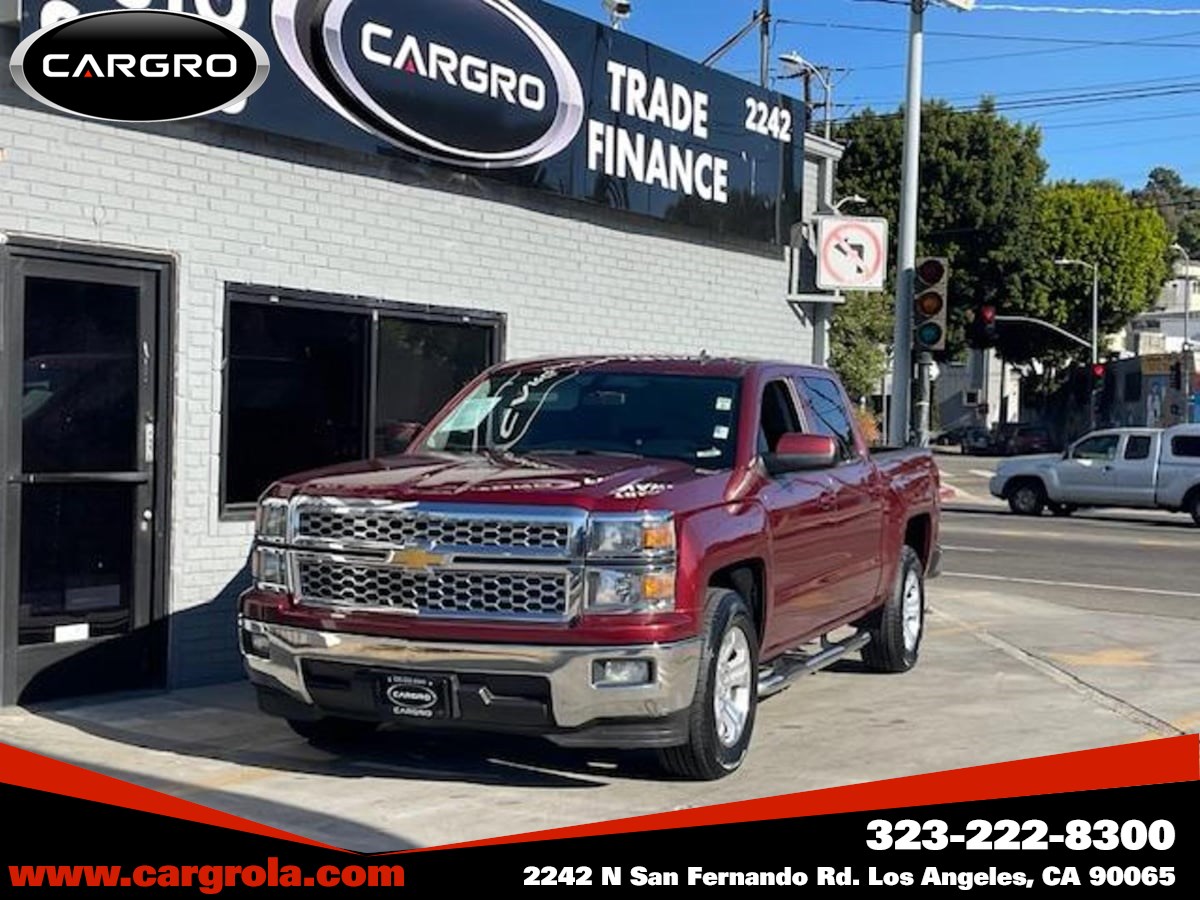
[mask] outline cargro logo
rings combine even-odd
[[[490,169],[528,166],[549,158],[566,149],[577,136],[584,118],[584,95],[578,75],[558,43],[533,19],[508,0],[338,0],[272,0],[272,26],[281,54],[298,77],[316,97],[354,125],[413,153],[461,166]]]
[[[43,29],[21,42],[11,57],[10,68],[15,81],[29,96],[55,109],[94,119],[122,122],[159,122],[193,118],[222,110],[250,96],[265,82],[270,63],[263,45],[244,33],[195,15],[154,10],[115,10],[80,16]]]

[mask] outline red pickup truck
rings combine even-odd
[[[870,453],[837,377],[822,368],[705,358],[567,358],[502,365],[481,375],[420,431],[401,455],[284,479],[266,492],[259,506],[253,561],[254,586],[240,598],[240,646],[261,707],[310,740],[337,740],[381,726],[529,732],[575,747],[656,748],[671,774],[714,780],[740,767],[750,742],[758,700],[854,651],[875,672],[905,672],[917,662],[924,622],[924,583],[939,567],[939,484],[933,456],[919,449]]]

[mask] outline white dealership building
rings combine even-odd
[[[559,40],[562,58],[586,77],[576,138],[555,158],[504,170],[433,157],[346,107],[337,110],[286,49],[290,36],[267,21],[267,2],[183,3],[188,11],[230,18],[271,52],[272,74],[243,110],[182,123],[136,126],[87,120],[44,107],[14,86],[6,62],[19,41],[54,16],[121,7],[116,1],[0,3],[0,361],[0,461],[6,478],[0,512],[0,703],[140,686],[182,686],[239,677],[234,601],[246,584],[254,499],[268,482],[290,471],[386,453],[402,423],[424,420],[460,385],[493,361],[536,356],[601,352],[735,355],[823,363],[830,305],[798,288],[788,244],[797,224],[828,208],[838,147],[804,131],[799,104],[793,131],[765,123],[790,101],[534,0],[508,0]],[[621,107],[596,59],[621,59],[647,80],[683,84],[708,107],[703,137],[693,115],[685,133]],[[697,171],[660,183],[626,151],[642,141],[685,148]],[[513,34],[462,36],[468,45],[494,39],[493,57],[502,57]],[[572,92],[559,67],[544,79],[568,106]],[[430,2],[430,29],[440,35],[453,26]],[[721,190],[711,180],[715,158],[728,170]],[[473,108],[440,112],[446,120],[479,117]]]

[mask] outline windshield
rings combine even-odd
[[[506,452],[521,454],[620,454],[680,460],[704,469],[725,469],[733,467],[740,383],[735,379],[600,371],[572,368],[547,368],[504,372],[485,381],[446,416],[425,445],[426,450],[451,453]]]

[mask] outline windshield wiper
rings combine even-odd
[[[603,450],[583,448],[565,448],[561,449],[545,448],[540,448],[526,451],[511,451],[519,455],[533,456],[550,455],[579,456],[605,456],[636,459],[645,459],[644,455],[632,452],[624,451]]]

